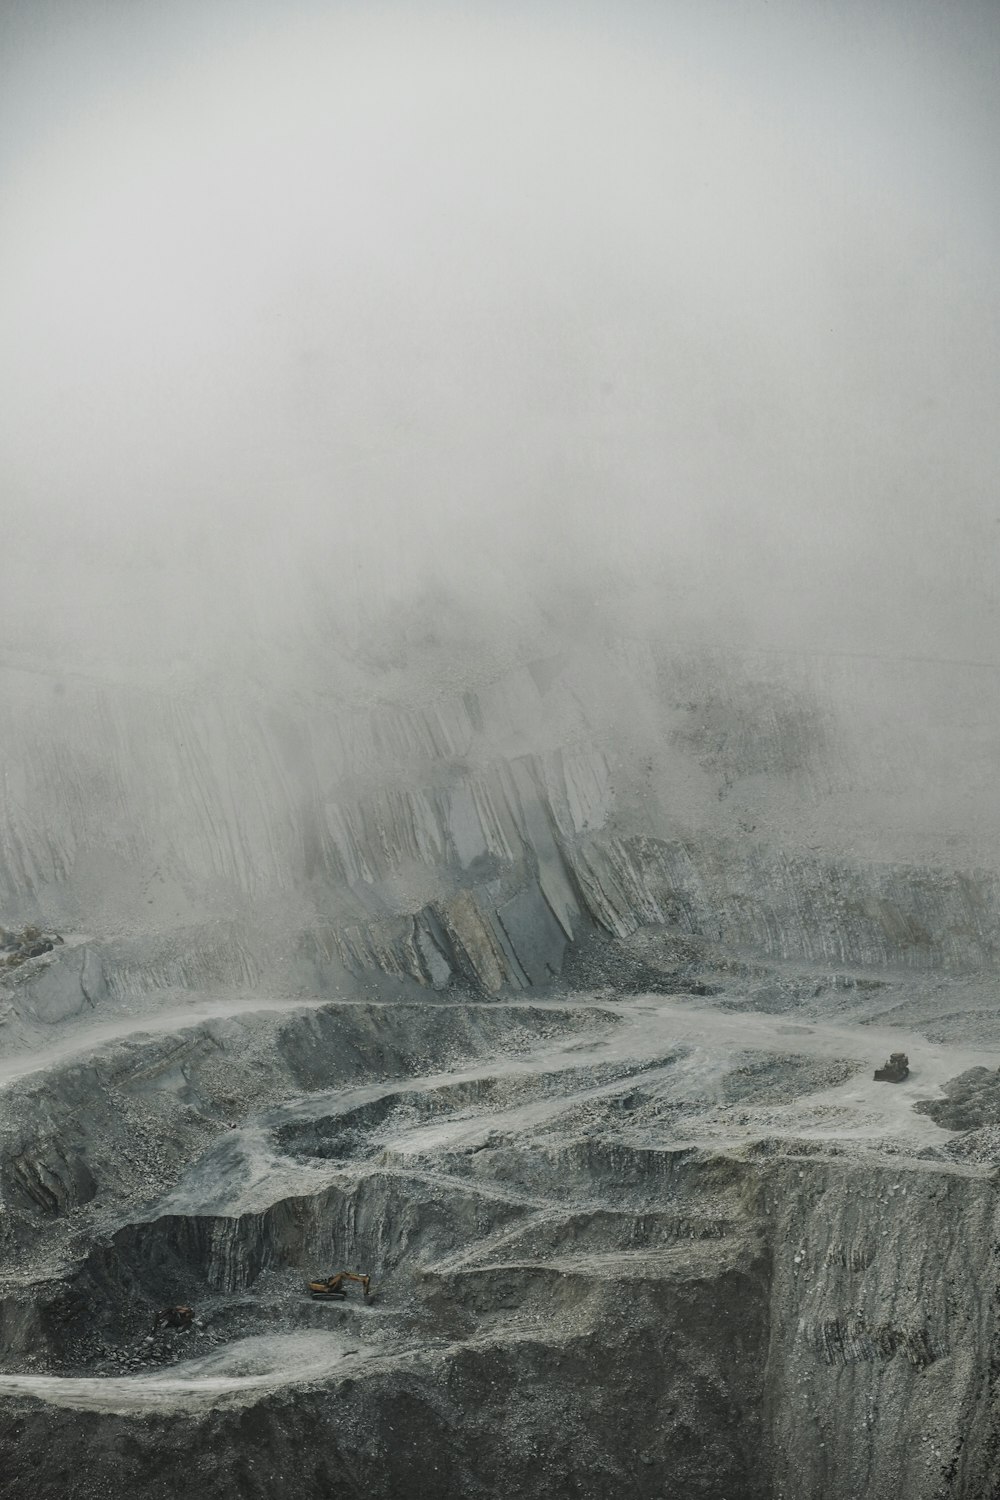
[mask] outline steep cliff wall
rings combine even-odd
[[[306,1495],[463,1497],[511,1492],[531,1497],[677,1494],[693,1500],[838,1500],[842,1497],[978,1500],[995,1490],[1000,1412],[996,1404],[998,1203],[993,1159],[983,1161],[859,1068],[870,1036],[649,998],[593,1004],[337,1004],[280,1018],[245,1015],[171,1037],[122,1044],[100,1059],[20,1084],[0,1147],[8,1237],[0,1312],[0,1443],[10,1495],[57,1494],[70,1483],[83,1500],[141,1484],[153,1495],[279,1498],[292,1481]],[[333,1265],[361,1265],[376,1274],[375,1302],[310,1303],[302,1280]],[[188,1297],[200,1312],[194,1335],[149,1335],[151,1308]],[[938,1048],[937,1070],[955,1069],[961,1054]]]
[[[123,956],[108,983],[148,988],[205,978],[339,987],[380,972],[441,989],[455,978],[491,993],[544,984],[561,971],[566,948],[599,931],[619,939],[650,923],[770,957],[965,972],[993,966],[1000,904],[989,749],[998,731],[982,668],[680,651],[623,639],[478,672],[458,658],[434,680],[457,678],[455,690],[419,699],[403,672],[291,685],[279,676],[178,686],[87,680],[7,668],[0,700],[5,761],[0,846],[0,907],[9,921],[34,919],[142,944],[142,961]]]

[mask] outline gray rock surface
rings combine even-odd
[[[66,689],[50,703],[40,674],[7,672],[2,701],[11,768],[0,833],[0,913],[6,925],[55,923],[66,940],[0,978],[0,1462],[10,1496],[241,1496],[661,1496],[810,1500],[853,1496],[979,1499],[996,1490],[1000,1419],[994,1395],[1000,1032],[994,973],[999,881],[991,828],[927,797],[945,735],[972,786],[990,712],[974,675],[888,677],[877,664],[701,655],[625,640],[513,662],[429,699],[404,688],[322,694],[272,681],[250,689],[149,691],[110,681]],[[312,1303],[304,1281],[348,1266],[372,1273],[375,1299]],[[919,688],[926,721],[908,717],[905,756],[872,705]],[[196,1308],[193,1329],[150,1331],[155,1310],[186,1301]],[[890,1089],[871,1075],[893,1050],[910,1056],[911,1076]]]

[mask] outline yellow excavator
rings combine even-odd
[[[344,1270],[326,1279],[307,1282],[307,1289],[313,1300],[345,1300],[347,1295],[346,1282],[359,1282],[366,1302],[369,1298],[371,1277],[366,1274]]]

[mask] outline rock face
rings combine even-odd
[[[64,1170],[75,1095],[69,1078],[50,1080],[56,1111],[26,1079],[15,1101],[21,1121],[44,1112],[52,1136],[22,1131],[6,1188],[9,1274],[2,1310],[7,1374],[0,1374],[5,1468],[11,1495],[56,1494],[71,1480],[82,1497],[149,1485],[154,1495],[279,1495],[291,1480],[315,1496],[334,1484],[352,1495],[637,1494],[786,1496],[990,1494],[998,1419],[989,1379],[997,1354],[994,1172],[948,1159],[941,1128],[894,1114],[896,1095],[864,1081],[865,1028],[832,1027],[655,998],[594,1004],[334,1005],[282,1017],[247,1015],[188,1034],[181,1086],[173,1038],[124,1047],[106,1059],[105,1111],[77,1146],[92,1179],[86,1195]],[[303,1281],[346,1264],[374,1275],[374,1300],[314,1304]],[[191,1302],[202,1328],[148,1335],[153,1310],[174,1300]],[[116,1169],[114,1140],[126,1131],[136,1145],[128,1174]],[[254,1079],[256,1097],[222,1095],[236,1075]],[[933,1060],[939,1072],[955,1066],[946,1047]],[[785,1051],[800,1030],[809,1054]]]
[[[163,688],[80,680],[54,694],[43,672],[6,671],[1,730],[9,764],[0,832],[0,916],[8,927],[53,922],[66,937],[0,977],[0,1462],[10,1496],[256,1496],[663,1496],[811,1500],[854,1496],[982,1499],[1000,1485],[996,1258],[1000,1035],[992,989],[999,888],[992,829],[937,780],[945,739],[975,787],[991,710],[973,670],[939,677],[868,663],[689,654],[625,639],[599,649],[560,649],[471,677],[437,669],[435,694],[412,692],[400,679]],[[373,1276],[372,1302],[312,1303],[303,1284],[347,1267]],[[913,1071],[887,1089],[872,1070],[893,1052],[914,1058]],[[192,1306],[192,1326],[151,1330],[157,1308]]]
[[[0,672],[0,734],[8,753],[7,791],[0,819],[0,913],[11,923],[45,917],[66,930],[156,938],[141,945],[126,983],[147,988],[283,979],[311,990],[380,973],[441,990],[454,981],[489,993],[542,986],[560,973],[567,949],[595,933],[622,939],[652,923],[774,959],[971,974],[993,965],[1000,902],[989,759],[981,748],[994,728],[980,669],[678,652],[666,644],[625,642],[515,663],[447,693],[440,686],[470,664],[418,660],[391,688],[374,681],[289,680],[276,669],[264,683],[150,688],[122,682],[59,683],[29,670]],[[433,695],[414,693],[410,681],[431,680]],[[944,745],[961,777],[942,772]]]

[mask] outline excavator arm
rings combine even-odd
[[[347,1296],[345,1285],[348,1281],[358,1282],[361,1286],[364,1298],[368,1300],[370,1293],[370,1275],[345,1270],[323,1280],[311,1281],[307,1283],[307,1289],[312,1297],[319,1300],[333,1299],[344,1300]]]

